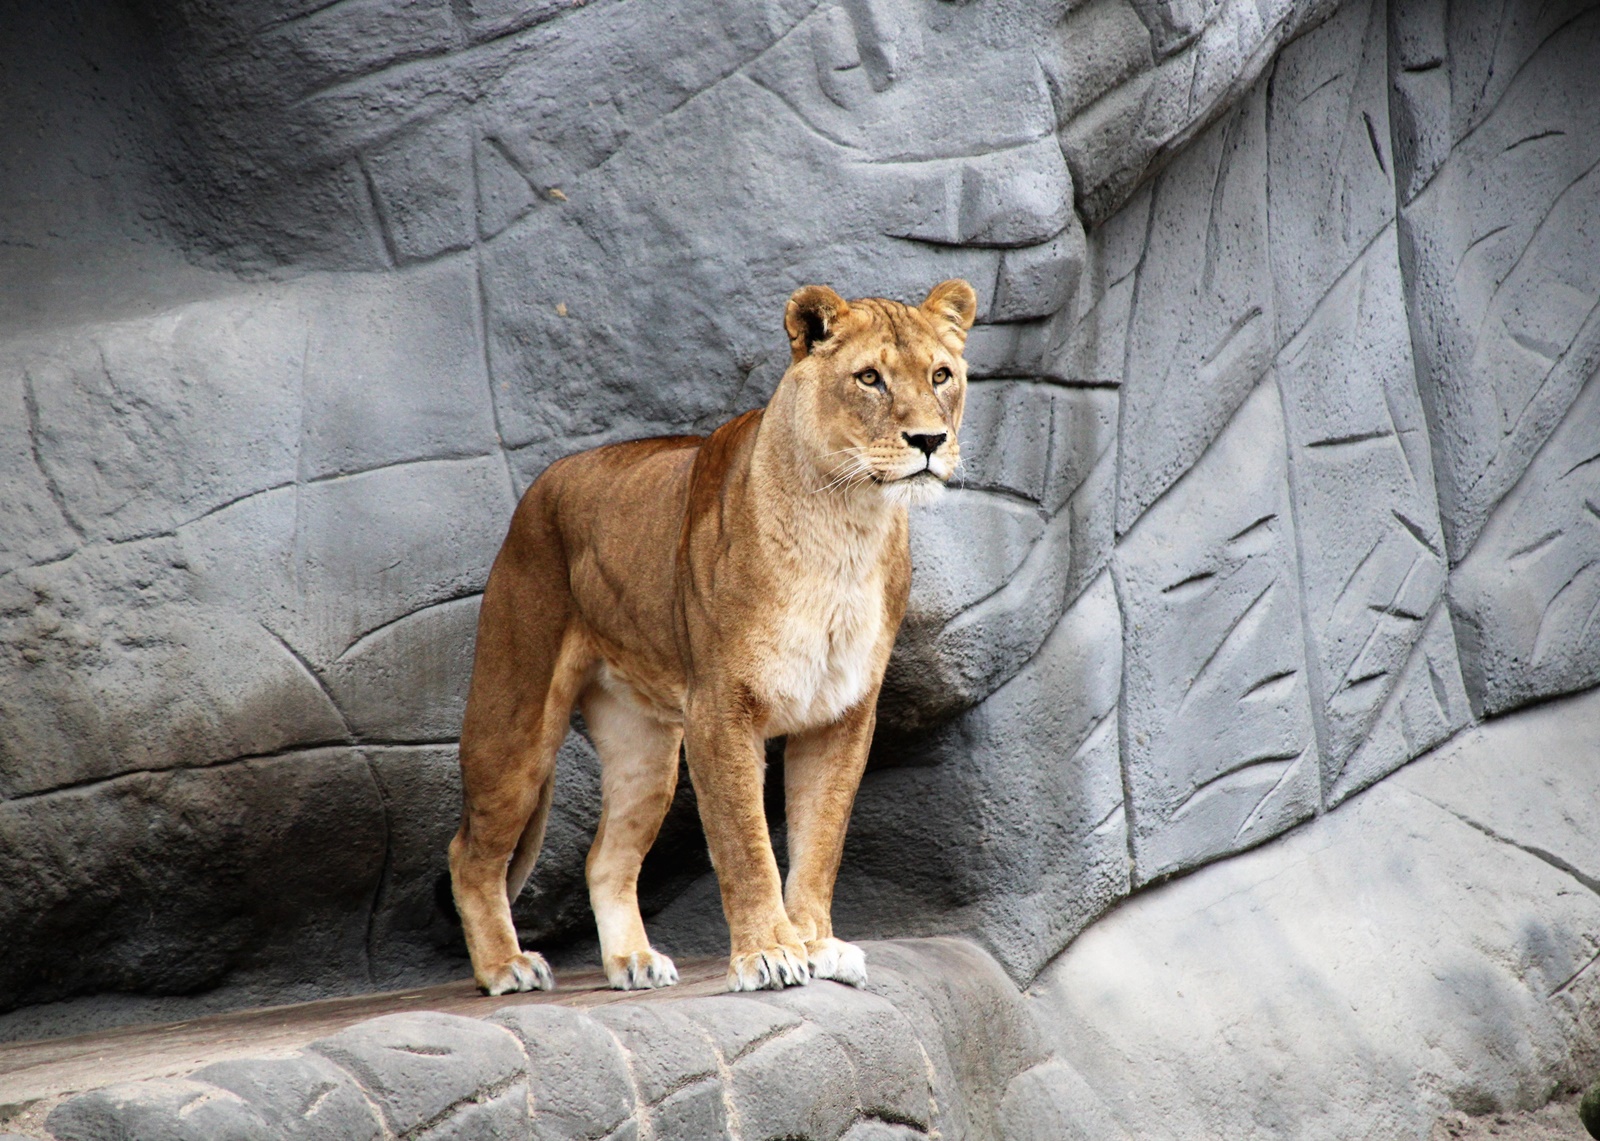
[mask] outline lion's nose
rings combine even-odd
[[[926,455],[931,456],[947,439],[947,433],[925,434],[902,433],[903,437],[909,446],[919,449]]]

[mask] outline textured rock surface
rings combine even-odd
[[[1600,798],[1600,691],[1543,705],[1463,734],[1330,815],[1252,852],[1142,893],[1086,933],[1019,992],[998,963],[969,941],[943,938],[865,944],[872,981],[864,991],[823,982],[781,992],[682,998],[669,992],[590,1007],[597,994],[532,995],[483,1019],[417,1011],[367,1020],[282,1058],[239,1058],[47,1101],[51,1109],[10,1119],[39,1138],[379,1137],[478,1137],[599,1140],[605,1138],[898,1141],[936,1137],[1004,1141],[1152,1138],[1564,1138],[1549,1113],[1525,1114],[1558,1093],[1579,1091],[1600,1068],[1600,847],[1589,819]]]
[[[1083,936],[1040,976],[1030,992],[1042,1031],[1068,1073],[1052,1077],[1048,1087],[1077,1106],[1093,1091],[1091,1108],[1136,1137],[1427,1137],[1432,1120],[1452,1110],[1476,1114],[1538,1107],[1556,1090],[1579,1088],[1599,1066],[1600,909],[1591,808],[1600,798],[1595,742],[1600,740],[1600,698],[1591,694],[1541,707],[1464,735],[1331,815],[1268,847],[1137,897]]]
[[[826,982],[783,994],[622,1003],[586,1011],[546,1004],[508,1007],[486,1020],[429,1012],[389,1015],[364,1022],[285,1058],[254,1058],[215,1063],[186,1078],[125,1083],[69,1097],[49,1112],[40,1135],[59,1138],[490,1137],[552,1141],[648,1136],[667,1141],[716,1137],[869,1141],[1000,1137],[1001,1096],[1015,1077],[1044,1059],[1025,1001],[994,961],[965,941],[936,939],[867,945],[875,979],[865,992]]]
[[[804,281],[906,298],[959,274],[980,292],[960,486],[914,519],[915,586],[835,903],[847,935],[968,932],[1022,983],[1130,890],[1260,843],[1381,780],[1476,719],[1600,683],[1600,407],[1593,153],[1600,130],[1593,6],[1364,0],[776,1],[675,5],[255,1],[218,6],[122,0],[94,16],[70,6],[10,5],[0,12],[0,458],[0,1011],[0,1029],[53,1025],[33,1004],[93,994],[188,995],[189,1007],[430,980],[462,970],[441,876],[458,797],[453,763],[480,590],[517,495],[554,456],[612,439],[707,428],[766,397],[784,366],[780,305]],[[546,851],[515,914],[527,942],[587,957],[582,867],[599,799],[593,752],[576,732],[565,749]],[[713,952],[726,937],[686,781],[641,886],[666,950]],[[745,1111],[699,1076],[651,1109],[708,1125]],[[1093,1103],[1037,1070],[1008,1103],[1079,1118]],[[515,1109],[507,1088],[426,1129],[485,1130]],[[836,1074],[815,1074],[816,1130],[877,1128],[836,1118]]]
[[[1123,701],[1123,729],[1135,874],[1144,881],[1258,842],[1314,813],[1319,805],[1316,750],[1304,677],[1303,640],[1295,597],[1298,574],[1287,501],[1281,408],[1275,388],[1263,383],[1201,462],[1146,515],[1118,548],[1115,567],[1128,628]]]

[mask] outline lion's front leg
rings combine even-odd
[[[755,727],[736,701],[721,702],[704,695],[690,701],[685,727],[686,757],[732,940],[727,984],[731,991],[776,989],[808,983],[807,950],[786,913],[762,803],[764,755]]]
[[[784,900],[789,916],[806,946],[811,974],[858,986],[866,983],[865,957],[858,947],[833,937],[831,918],[832,897],[850,814],[866,762],[875,720],[875,691],[833,725],[788,737],[784,766],[787,811],[789,868]]]

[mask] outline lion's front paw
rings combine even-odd
[[[520,952],[501,966],[479,972],[477,976],[477,983],[485,993],[491,996],[534,990],[554,990],[555,983],[549,966],[540,954],[529,952]]]
[[[858,946],[832,937],[826,937],[807,943],[810,973],[818,979],[830,979],[855,987],[864,987],[867,981],[867,975],[864,953]]]
[[[608,956],[603,964],[610,987],[621,990],[650,989],[674,985],[679,981],[677,969],[670,958],[653,950],[623,956]]]
[[[765,989],[781,989],[786,986],[805,985],[811,980],[803,949],[777,946],[759,951],[731,957],[727,976],[729,991],[751,991]]]

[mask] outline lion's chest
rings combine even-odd
[[[797,584],[766,634],[759,688],[769,711],[768,734],[779,735],[831,724],[866,695],[876,680],[878,648],[885,618],[882,586],[876,582],[842,582],[823,579]]]

